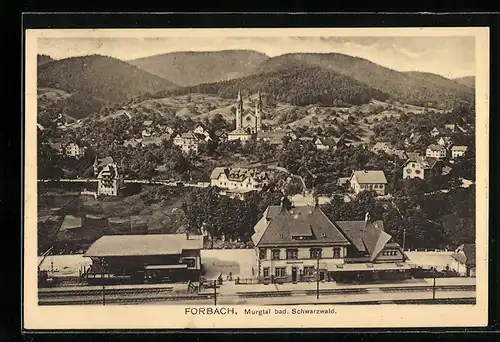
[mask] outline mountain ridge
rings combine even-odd
[[[210,83],[232,79],[248,75],[263,61],[270,58],[266,54],[252,50],[229,50],[207,51],[182,51],[165,53],[137,59],[129,60],[127,62],[155,75],[172,81],[180,86],[192,86],[205,83]]]
[[[261,63],[256,72],[263,73],[285,69],[292,66],[296,67],[305,66],[303,67],[316,66],[342,74],[383,92],[391,94],[396,100],[416,105],[422,105],[448,107],[461,102],[470,102],[474,100],[473,91],[468,88],[461,88],[459,84],[451,80],[449,85],[439,85],[423,77],[417,77],[382,66],[363,58],[337,53],[288,53],[267,60]],[[434,75],[439,79],[439,75]]]
[[[43,87],[60,89],[71,93],[78,92],[82,92],[88,95],[92,95],[100,99],[113,102],[123,101],[132,96],[140,95],[142,93],[153,92],[168,88],[178,86],[170,81],[151,74],[124,61],[112,57],[99,55],[91,55],[67,58],[58,60],[40,65],[38,69],[38,86]]]
[[[453,80],[459,83],[462,84],[471,88],[475,88],[475,76],[467,76],[463,77],[456,78]]]

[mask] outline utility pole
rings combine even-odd
[[[402,248],[404,252],[405,246],[406,232],[406,228],[404,228],[403,231],[403,235]]]
[[[214,306],[218,305],[217,304],[217,280],[214,280]]]
[[[319,299],[319,282],[320,278],[319,271],[319,254],[318,252],[317,259],[317,275],[316,273],[317,277],[317,299]]]
[[[101,262],[101,272],[102,290],[102,294],[103,306],[105,306],[105,289],[104,270],[107,264],[106,263],[104,259],[102,259]]]
[[[433,268],[433,300],[435,300],[436,284],[436,270],[437,269]]]

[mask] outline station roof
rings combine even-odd
[[[181,254],[183,250],[191,250],[202,249],[203,245],[203,237],[200,235],[189,235],[189,239],[185,234],[148,234],[146,235],[108,235],[100,238],[90,246],[84,256],[89,257],[122,256],[139,256],[166,255]]]

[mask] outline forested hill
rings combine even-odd
[[[222,51],[202,52],[175,52],[163,54],[132,60],[128,62],[153,74],[169,80],[181,86],[191,86],[203,83],[209,83],[227,80],[244,76],[254,72],[254,71],[262,62],[270,57],[262,53],[250,50],[226,50]]]
[[[440,108],[446,108],[453,107],[462,102],[472,103],[474,99],[474,93],[473,89],[457,86],[450,80],[454,84],[442,82],[437,83],[420,74],[416,76],[409,73],[399,72],[379,65],[365,59],[337,53],[295,53],[286,54],[269,59],[261,63],[256,72],[261,73],[273,72],[294,67],[309,67],[313,66],[332,71],[348,76],[375,89],[391,95],[394,99],[406,103],[421,106],[428,106]]]
[[[260,90],[275,101],[284,102],[296,105],[321,104],[326,106],[348,104],[360,104],[367,103],[372,99],[377,99],[383,101],[389,98],[389,95],[341,74],[317,67],[293,67],[288,69],[262,74],[257,74],[232,80],[175,89],[170,91],[157,93],[154,97],[165,97],[169,95],[181,95],[195,93],[215,94],[222,97],[231,98],[236,98],[239,88],[246,94],[251,94]]]
[[[130,64],[114,58],[98,55],[89,55],[91,56],[73,57],[55,61],[41,65],[38,69],[38,87],[44,87],[60,89],[70,93],[78,92],[83,96],[106,101],[115,102],[124,101],[134,96],[149,92],[155,92],[177,86],[169,81],[153,75]]]
[[[48,62],[55,61],[50,56],[42,54],[38,54],[37,57],[37,65],[41,65],[46,63]]]
[[[473,76],[465,76],[467,77],[463,77],[454,79],[455,81],[459,83],[467,86],[471,88],[475,88],[475,77]]]
[[[470,87],[456,81],[457,80],[447,78],[433,73],[413,71],[408,72],[403,72],[406,74],[415,78],[420,79],[424,81],[433,83],[440,87],[454,89],[460,92],[470,92]]]

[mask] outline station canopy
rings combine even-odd
[[[347,272],[351,271],[355,272],[362,271],[374,271],[397,270],[407,270],[411,267],[406,263],[354,263],[352,264],[332,265],[328,267],[328,271],[339,272]]]
[[[150,234],[146,235],[108,235],[100,238],[90,246],[84,256],[89,257],[105,257],[120,256],[118,257],[135,256],[170,255],[181,254],[183,250],[201,250],[203,247],[203,237],[200,235],[172,234]]]

